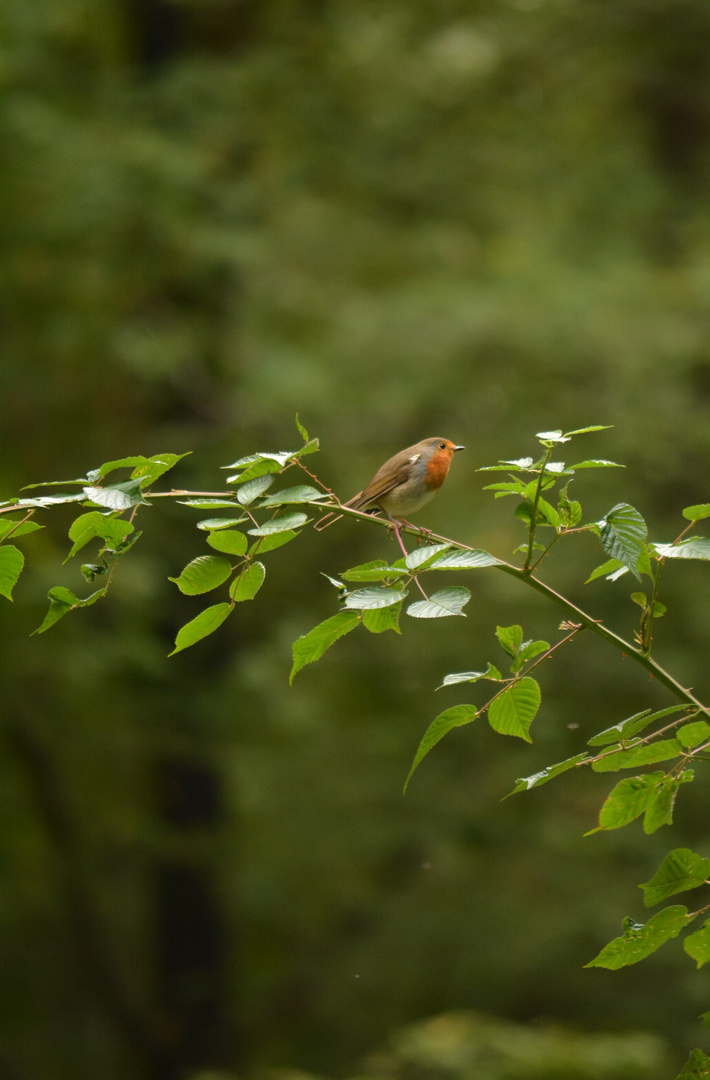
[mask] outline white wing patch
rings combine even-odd
[[[417,453],[413,455],[408,459],[410,464],[414,464],[420,459],[421,455],[420,453]]]

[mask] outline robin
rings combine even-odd
[[[382,509],[393,522],[399,539],[398,521],[404,521],[404,516],[416,512],[430,501],[446,479],[454,452],[466,448],[441,437],[431,437],[405,449],[386,461],[365,488],[344,505],[358,510],[378,512]],[[319,531],[336,521],[341,514],[328,513],[313,527]]]

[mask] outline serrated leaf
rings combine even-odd
[[[640,776],[627,778],[619,782],[611,791],[600,810],[599,819],[599,828],[603,830],[611,830],[625,826],[645,812],[653,796],[658,785],[664,779],[664,772],[657,771]]]
[[[493,491],[497,493],[495,497],[499,497],[511,494],[523,494],[526,486],[519,480],[517,481],[496,483],[484,486],[483,490],[488,491]]]
[[[394,576],[403,576],[406,570],[389,566],[385,560],[378,559],[352,568],[342,573],[343,580],[358,582],[379,581]]]
[[[479,549],[471,551],[455,550],[448,551],[437,559],[429,568],[436,570],[453,569],[451,570],[481,568],[488,566],[498,565],[500,561],[484,550]]]
[[[546,443],[563,443],[569,441],[569,436],[563,434],[562,430],[557,430],[553,431],[536,433],[536,438]]]
[[[237,489],[236,496],[239,504],[243,506],[249,506],[254,500],[265,492],[271,485],[275,478],[273,474],[267,474],[258,477],[243,484]]]
[[[675,705],[653,712],[646,709],[629,717],[597,734],[587,741],[589,746],[602,746],[627,739],[643,730],[657,720],[688,709],[688,705]]]
[[[710,874],[710,859],[703,858],[687,848],[677,848],[670,852],[664,859],[656,873],[650,881],[639,886],[644,891],[644,904],[649,907],[661,902],[674,894],[696,888],[705,883]]]
[[[148,505],[141,492],[141,482],[138,478],[117,484],[102,486],[88,486],[83,489],[84,496],[94,504],[104,506],[112,510],[122,511],[141,504]]]
[[[124,519],[105,515],[97,511],[93,511],[80,515],[72,524],[68,532],[69,537],[74,543],[65,562],[72,557],[82,548],[95,537],[99,537],[114,549],[122,543],[128,535],[134,531],[134,525]]]
[[[405,560],[406,569],[415,570],[423,566],[425,563],[433,561],[437,555],[446,550],[450,545],[443,543],[438,543],[418,548],[408,554]]]
[[[585,751],[563,761],[548,767],[535,774],[524,778],[519,778],[516,782],[516,786],[510,795],[538,787],[559,775],[588,761],[590,757]]]
[[[416,618],[437,618],[463,615],[462,608],[470,601],[471,594],[469,590],[460,586],[447,588],[438,591],[426,600],[414,602],[407,609],[407,614]]]
[[[254,541],[249,549],[249,557],[257,553],[262,554],[280,547],[290,542],[301,534],[294,530],[288,530],[272,534],[268,536],[263,536]]]
[[[523,640],[523,628],[519,625],[514,625],[507,627],[496,626],[496,636],[503,650],[511,657],[515,659],[517,656]]]
[[[687,520],[696,521],[710,517],[710,503],[698,504],[684,508],[682,514]]]
[[[609,772],[627,768],[635,768],[650,764],[673,759],[679,756],[683,748],[677,739],[667,739],[645,745],[641,745],[610,752],[592,763],[592,769],[596,772]]]
[[[538,683],[530,677],[525,677],[512,684],[490,703],[488,710],[488,717],[491,727],[499,733],[519,737],[528,742],[532,741],[528,733],[531,724],[539,708],[541,695]]]
[[[372,610],[387,607],[402,601],[403,597],[402,591],[398,589],[376,586],[357,590],[346,597],[344,603],[345,608],[357,610]]]
[[[686,724],[677,731],[676,736],[681,745],[689,750],[707,741],[710,736],[710,725],[706,722],[701,720],[692,723]]]
[[[309,443],[309,436],[307,431],[304,426],[300,422],[298,413],[296,413],[295,419],[295,423],[298,431],[304,443]]]
[[[11,535],[13,539],[38,530],[45,527],[33,521],[3,517],[0,521],[0,541]]]
[[[647,533],[646,523],[638,511],[628,504],[621,503],[615,506],[599,524],[602,547],[609,556],[620,561],[640,582],[641,578],[638,568],[638,563],[642,553]]]
[[[613,971],[637,963],[656,951],[660,946],[670,939],[675,938],[680,932],[695,916],[688,914],[687,908],[681,905],[674,905],[661,910],[644,925],[635,924],[628,921],[624,934],[611,942],[592,960],[585,967],[602,967]]]
[[[687,770],[678,777],[672,778],[666,777],[657,785],[650,798],[644,816],[643,829],[648,836],[664,825],[671,825],[674,805],[678,789],[681,783],[692,780],[692,770]]]
[[[291,684],[295,676],[303,667],[319,659],[330,646],[341,637],[355,628],[360,622],[360,615],[354,611],[343,611],[319,624],[307,634],[299,637],[292,647],[293,655],[293,665],[290,675]]]
[[[695,960],[696,960],[698,969],[710,960],[710,919],[707,919],[702,928],[685,938],[683,945],[685,952]],[[708,1062],[710,1065],[710,1058]]]
[[[199,595],[212,590],[226,581],[231,574],[231,565],[228,560],[217,556],[205,555],[196,558],[188,564],[177,578],[169,577],[178,587],[183,594],[190,595]]]
[[[55,505],[67,504],[73,502],[82,502],[85,498],[85,494],[83,492],[76,494],[72,494],[52,496],[41,496],[33,498],[18,499],[16,504],[18,508],[43,508]]]
[[[0,548],[0,594],[12,601],[12,591],[22,571],[24,564],[24,557],[21,551],[11,544],[3,544]]]
[[[312,486],[306,485],[296,485],[265,497],[260,504],[260,508],[266,508],[281,505],[307,503],[326,497],[324,493],[320,492]]]
[[[246,535],[240,531],[227,529],[225,530],[218,530],[211,532],[207,538],[207,543],[216,550],[227,554],[238,555],[242,555],[246,554],[248,543]]]
[[[249,535],[258,536],[269,536],[273,534],[297,529],[308,520],[307,514],[300,513],[294,513],[279,515],[266,522],[259,527],[248,530]]]
[[[682,1071],[674,1080],[710,1080],[710,1058],[701,1049],[694,1049],[691,1053],[687,1063]]]
[[[218,629],[233,609],[230,603],[225,602],[210,606],[185,625],[179,630],[175,640],[175,647],[169,655],[171,656],[193,645]]]
[[[542,498],[538,498],[538,511],[546,521],[547,523],[556,528],[560,527],[562,523],[559,512],[548,502]]]
[[[399,618],[401,610],[401,603],[378,609],[363,610],[362,618],[363,624],[371,633],[381,633],[387,630],[392,630],[397,633],[401,633],[399,626]]]
[[[266,571],[264,565],[259,562],[255,562],[244,568],[231,584],[229,590],[229,595],[234,602],[241,602],[253,599],[263,583]]]
[[[710,538],[694,537],[676,544],[652,543],[652,549],[658,558],[691,559],[705,561],[710,560]]]
[[[220,517],[215,517],[202,520],[196,524],[197,528],[203,531],[212,531],[231,528],[235,525],[239,524],[248,519],[246,514],[241,516],[228,518]]]
[[[493,681],[500,681],[502,676],[498,669],[488,662],[486,670],[481,672],[475,671],[446,674],[441,684],[437,689],[466,682],[475,682],[484,679],[489,679]]]
[[[449,708],[437,716],[427,729],[419,745],[403,789],[405,793],[414,772],[422,760],[437,743],[453,728],[469,724],[476,718],[478,711],[476,707],[472,705],[463,704]]]

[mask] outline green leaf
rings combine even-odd
[[[688,705],[675,705],[653,712],[647,709],[633,715],[613,726],[604,730],[588,740],[588,746],[601,746],[623,741],[638,733],[659,719],[688,709]]]
[[[590,459],[573,464],[568,467],[571,470],[576,470],[588,468],[607,468],[611,467],[624,468],[624,466],[609,460],[601,459]]]
[[[122,543],[128,535],[134,531],[133,524],[124,519],[113,516],[105,516],[102,512],[92,511],[81,515],[72,524],[68,532],[69,537],[74,543],[65,562],[72,557],[91,540],[98,536],[114,549]]]
[[[234,499],[209,498],[194,498],[196,499],[176,500],[179,505],[183,505],[197,509],[204,510],[223,508],[235,508],[235,503]]]
[[[525,486],[519,479],[511,482],[500,482],[484,486],[483,490],[488,491],[493,491],[497,493],[494,497],[498,498],[512,494],[523,494],[525,490]]]
[[[562,524],[562,520],[559,511],[543,498],[538,498],[538,511],[546,521],[549,524],[558,529]]]
[[[140,479],[144,487],[152,484],[155,480],[168,471],[180,460],[190,454],[186,453],[180,454],[164,453],[147,457],[140,455],[126,457],[105,463],[91,474],[96,478],[102,478],[118,468],[133,468],[131,479]]]
[[[248,530],[249,535],[260,536],[268,536],[276,533],[288,531],[296,529],[305,523],[308,519],[306,514],[302,513],[292,513],[279,515],[269,520],[259,527]]]
[[[83,489],[85,497],[92,503],[106,507],[112,510],[122,511],[137,505],[149,505],[142,494],[140,479],[134,479],[119,484],[100,486],[88,486]]]
[[[389,566],[386,561],[379,559],[362,564],[343,572],[342,577],[344,580],[357,582],[378,581],[394,576],[401,576],[405,574],[405,570]]]
[[[211,547],[220,552],[239,556],[246,554],[248,543],[247,538],[245,534],[236,530],[217,530],[211,532],[207,538],[207,542]]]
[[[444,678],[442,684],[436,689],[440,689],[446,686],[467,682],[475,682],[484,679],[489,679],[495,681],[500,681],[502,676],[498,669],[488,662],[486,671],[481,672],[473,671],[447,674]]]
[[[216,556],[207,555],[197,557],[188,564],[178,578],[168,577],[177,585],[181,592],[187,595],[199,595],[212,590],[220,585],[230,577],[232,568],[229,560]]]
[[[601,967],[611,970],[616,970],[639,962],[654,952],[668,940],[676,937],[680,932],[693,918],[684,906],[676,905],[665,908],[657,913],[644,925],[638,924],[629,919],[625,920],[624,934],[612,941],[590,962],[585,967]]]
[[[491,727],[499,733],[519,737],[528,742],[532,741],[528,733],[531,724],[539,708],[541,695],[538,683],[530,677],[525,677],[514,682],[489,704],[488,717]]]
[[[644,891],[644,904],[648,907],[653,906],[674,894],[695,888],[705,883],[710,874],[710,859],[703,858],[687,848],[677,848],[670,852],[664,859],[656,873],[650,881],[639,886]]]
[[[85,498],[84,492],[77,494],[71,494],[52,496],[41,496],[33,498],[19,499],[16,504],[18,508],[43,508],[51,506],[83,501]]]
[[[559,775],[588,761],[590,757],[585,751],[532,775],[524,778],[519,778],[516,782],[516,786],[510,795],[538,787]]]
[[[684,508],[682,514],[687,520],[696,521],[710,517],[710,503],[699,504]]]
[[[236,603],[253,599],[263,583],[266,571],[264,565],[260,562],[255,562],[244,568],[231,584],[229,590],[230,597]]]
[[[545,443],[563,443],[569,441],[569,436],[564,435],[561,430],[554,430],[556,431],[541,432],[536,434],[536,438]]]
[[[611,579],[612,575],[616,576],[619,570],[626,572],[626,568],[620,560],[616,559],[610,559],[605,562],[596,568],[592,572],[585,582],[587,584],[600,577],[604,576]]]
[[[372,633],[380,633],[391,629],[397,633],[401,632],[399,628],[399,618],[401,610],[401,604],[389,606],[385,608],[365,610],[363,612],[362,620],[365,627]]]
[[[685,938],[683,945],[684,949],[689,956],[696,960],[698,969],[710,960],[710,920],[708,918],[701,929]]]
[[[0,594],[12,601],[12,591],[24,566],[24,555],[13,545],[5,544],[0,547]]]
[[[230,528],[237,524],[247,520],[247,515],[241,515],[243,516],[226,518],[218,517],[204,519],[197,523],[196,527],[201,530],[206,531],[212,531]]]
[[[469,551],[459,550],[448,551],[437,559],[430,568],[435,570],[480,568],[488,566],[498,565],[500,561],[486,551],[478,549]]]
[[[592,425],[579,429],[577,429],[564,433],[567,438],[577,435],[612,429],[613,425]]]
[[[514,625],[507,627],[498,626],[496,629],[496,636],[503,650],[510,656],[515,659],[517,656],[523,641],[523,628],[519,625]]]
[[[105,594],[105,587],[98,590],[83,599],[78,597],[68,589],[62,586],[57,586],[49,590],[48,595],[50,602],[50,608],[41,625],[32,634],[38,634],[44,632],[71,610],[91,606]]]
[[[549,650],[550,646],[548,642],[542,640],[530,641],[523,643],[518,654],[517,662],[520,666],[544,652]]]
[[[438,618],[452,616],[463,616],[462,608],[470,601],[471,594],[469,590],[460,586],[446,588],[435,593],[427,600],[418,601],[410,604],[407,610],[407,614],[416,618]]]
[[[245,483],[238,489],[236,494],[239,504],[245,506],[249,506],[254,500],[265,492],[271,485],[275,478],[272,474],[266,474],[251,480]]]
[[[294,530],[287,530],[283,532],[274,533],[268,536],[263,536],[259,538],[253,543],[249,549],[249,558],[257,553],[262,554],[285,545],[302,534]]]
[[[687,749],[692,749],[707,741],[710,736],[710,725],[703,720],[685,725],[676,732],[677,738],[681,745]]]
[[[181,628],[176,636],[175,647],[169,655],[171,656],[193,645],[218,629],[234,608],[230,603],[225,602],[210,606]]]
[[[477,708],[472,705],[462,704],[450,708],[441,713],[428,727],[420,743],[404,785],[403,791],[406,792],[409,783],[414,772],[422,760],[429,752],[452,728],[465,725],[474,721],[478,713]]]
[[[652,549],[658,558],[690,559],[706,561],[710,560],[710,539],[696,537],[674,544],[652,543]]]
[[[673,759],[679,756],[682,751],[682,745],[674,738],[643,745],[634,746],[609,753],[592,763],[592,769],[596,772],[609,772],[627,768],[635,768],[645,765]]]
[[[674,1080],[710,1080],[710,1058],[701,1049],[694,1049],[691,1053],[689,1058],[683,1070]]]
[[[447,549],[450,545],[443,543],[438,543],[418,548],[408,554],[405,560],[406,568],[410,570],[416,570],[421,567],[426,563],[433,561],[439,554]]]
[[[298,413],[296,413],[295,419],[295,423],[298,431],[305,445],[309,442],[309,436],[307,431],[303,425],[300,422]]]
[[[623,827],[644,813],[655,793],[657,787],[664,777],[662,770],[621,780],[611,791],[600,810],[599,819],[599,829],[610,830]]]
[[[526,457],[521,459],[501,460],[497,465],[485,467],[481,467],[476,471],[510,471],[514,472],[519,471],[531,471],[530,468],[533,464],[533,457]]]
[[[667,777],[659,783],[651,794],[644,816],[643,829],[648,836],[664,825],[668,825],[672,823],[673,810],[677,791],[681,783],[693,780],[692,770],[687,770],[678,777],[673,778]]]
[[[346,609],[369,610],[383,608],[402,602],[403,597],[402,590],[378,586],[373,587],[361,589],[354,592],[346,597],[344,603]]]
[[[325,497],[325,493],[320,492],[312,486],[304,485],[297,485],[283,490],[265,497],[260,504],[260,508],[265,508],[282,505],[293,504],[308,503]]]
[[[360,623],[360,615],[354,611],[343,611],[319,624],[307,634],[300,637],[293,645],[293,665],[290,676],[291,684],[295,676],[303,667],[319,659],[329,647],[335,643],[339,638],[353,630]]]
[[[628,504],[621,503],[616,505],[599,524],[602,547],[609,556],[620,561],[640,582],[641,578],[638,568],[638,563],[642,553],[647,533],[646,523],[637,510]]]
[[[13,540],[17,537],[45,528],[32,520],[23,521],[15,518],[3,517],[0,521],[0,541],[11,534]]]

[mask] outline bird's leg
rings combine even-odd
[[[395,532],[397,540],[406,560],[408,553],[402,541],[398,520],[388,513],[386,513],[391,522]],[[420,583],[415,573],[413,579],[423,596],[425,600],[429,599]],[[402,522],[405,524],[410,524],[406,522]]]

